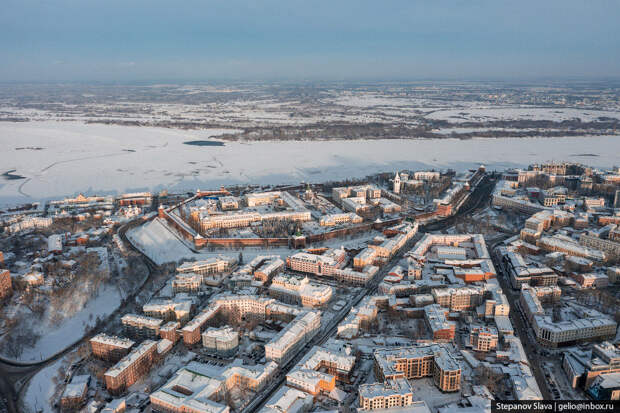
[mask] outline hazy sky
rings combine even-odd
[[[620,1],[616,0],[451,0],[372,0],[256,0],[252,1],[136,0],[2,0],[0,6],[0,81],[93,81],[249,79],[477,79],[523,79],[543,77],[618,77],[620,73]]]

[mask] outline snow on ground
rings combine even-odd
[[[192,190],[217,187],[221,185],[254,183],[273,184],[337,180],[400,169],[451,168],[462,171],[483,163],[492,168],[516,167],[549,160],[578,160],[595,166],[610,167],[618,162],[617,155],[620,151],[620,139],[614,136],[551,138],[516,138],[460,140],[449,139],[324,141],[251,142],[228,142],[223,146],[188,146],[182,142],[213,136],[209,130],[188,131],[160,128],[105,125],[47,121],[43,122],[1,122],[0,127],[4,150],[0,153],[1,173],[15,169],[14,173],[27,178],[19,180],[0,180],[0,204],[55,198],[80,193],[91,194],[115,193],[145,190]],[[43,147],[41,150],[15,150],[19,147]],[[593,153],[600,156],[584,158],[575,155]],[[600,154],[595,148],[606,148]]]
[[[215,251],[201,251],[197,253],[193,252],[165,221],[159,218],[157,218],[147,223],[132,229],[127,232],[127,236],[134,246],[140,250],[158,265],[168,262],[174,262],[206,259],[220,255],[230,255],[236,259],[241,251],[245,263],[248,262],[258,255],[278,255],[285,258],[292,251],[286,247],[265,248],[255,247],[248,247],[241,249],[232,248],[228,249],[219,248]]]
[[[22,353],[18,359],[22,361],[34,361],[47,358],[57,353],[81,338],[84,334],[88,327],[95,324],[97,317],[102,318],[110,314],[117,309],[120,304],[121,298],[121,294],[115,285],[110,285],[106,284],[99,289],[97,296],[89,300],[85,305],[83,309],[77,312],[74,316],[64,320],[56,327],[44,326],[40,326],[41,337],[37,342],[34,347],[24,347]]]
[[[562,108],[535,108],[531,107],[517,108],[464,108],[441,110],[435,111],[425,116],[430,119],[444,120],[454,123],[458,123],[474,121],[525,120],[541,120],[562,121],[578,118],[585,122],[595,121],[600,117],[607,117],[620,119],[620,112],[614,111],[602,111],[582,109]]]
[[[378,106],[398,107],[403,106],[412,106],[420,103],[419,99],[404,98],[396,97],[386,97],[385,95],[370,93],[353,93],[349,94],[345,94],[333,100],[333,103],[344,106],[358,107],[363,108]],[[332,99],[325,99],[323,100],[328,102]]]
[[[155,218],[155,219],[141,226],[132,229],[127,232],[127,237],[132,243],[137,248],[150,258],[154,262],[158,265],[168,262],[175,262],[184,258],[191,258],[195,256],[193,252],[171,232],[171,230],[161,218]]]
[[[58,371],[64,361],[64,357],[60,359],[39,371],[36,375],[31,378],[25,391],[23,402],[26,411],[33,412],[52,413],[56,411],[52,406],[51,399],[55,393],[56,384],[55,377],[60,381],[62,378]]]

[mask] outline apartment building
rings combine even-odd
[[[379,267],[371,265],[367,265],[361,271],[357,271],[350,268],[339,269],[335,271],[334,278],[339,282],[350,285],[357,286],[366,286],[369,282],[373,280],[375,276],[379,269]]]
[[[279,300],[290,304],[301,305],[305,307],[320,307],[327,303],[331,298],[333,294],[333,287],[326,285],[312,282],[306,277],[297,276],[288,274],[283,274],[273,278],[272,283],[269,289],[269,295]]]
[[[486,352],[493,350],[497,348],[499,336],[496,327],[486,327],[476,326],[471,329],[470,336],[470,344],[475,351],[479,351]]]
[[[431,332],[434,340],[450,341],[454,340],[456,324],[452,321],[448,320],[446,315],[448,311],[440,306],[439,304],[432,304],[424,307],[424,319],[427,327]]]
[[[133,314],[126,314],[121,318],[124,334],[128,336],[141,339],[145,338],[156,339],[159,335],[160,328],[163,323],[163,320],[151,317]]]
[[[543,307],[535,289],[523,287],[521,291],[520,300],[521,307],[530,323],[537,339],[541,345],[555,348],[560,346],[571,345],[585,341],[598,340],[604,340],[615,336],[616,332],[617,323],[606,316],[593,310],[583,311],[580,317],[570,320],[565,320],[557,322],[553,321],[550,316],[545,315]]]
[[[406,379],[401,378],[397,379],[390,379],[379,383],[363,384],[359,386],[358,392],[360,397],[359,401],[360,411],[366,411],[392,409],[402,407],[409,407],[414,405],[413,396],[413,390],[409,382]]]
[[[291,270],[301,272],[324,276],[333,276],[337,270],[344,266],[346,258],[346,251],[343,249],[330,249],[320,255],[304,252],[300,252],[287,257],[287,265]]]
[[[121,394],[138,380],[149,372],[157,356],[157,341],[146,340],[137,347],[115,365],[106,371],[104,377],[107,391],[113,394]]]
[[[549,208],[542,205],[538,203],[533,203],[526,199],[519,198],[502,195],[498,193],[494,193],[492,197],[492,205],[503,208],[515,210],[524,213],[531,214],[545,210]]]
[[[567,376],[569,382],[573,388],[582,388],[586,389],[590,387],[592,383],[599,375],[613,373],[620,373],[620,349],[615,345],[610,342],[607,341],[594,344],[590,354],[584,354],[578,349],[569,349],[563,353],[562,362],[562,367]]]
[[[201,291],[203,284],[203,276],[199,274],[191,273],[178,273],[172,281],[171,285],[173,290],[175,294],[180,293],[187,293],[192,294]]]
[[[176,343],[180,337],[179,331],[180,323],[176,321],[170,321],[163,325],[160,329],[160,336],[162,339],[166,339],[173,343]]]
[[[275,275],[279,273],[283,270],[285,266],[285,262],[281,259],[276,256],[275,257],[267,258],[254,270],[254,278],[264,283],[272,279]]]
[[[472,310],[481,303],[484,290],[478,287],[462,287],[458,288],[436,288],[431,290],[436,303],[442,307],[450,309],[450,311],[459,311]]]
[[[553,252],[560,252],[574,256],[587,258],[596,261],[604,261],[606,257],[605,253],[600,250],[589,246],[598,245],[599,238],[587,236],[584,239],[582,234],[583,242],[580,238],[581,245],[571,238],[563,235],[557,235],[542,237],[536,242],[536,246],[546,251]]]
[[[143,305],[143,312],[146,316],[161,319],[165,321],[178,321],[183,324],[189,320],[194,310],[194,304],[192,300],[182,299],[175,299],[171,300],[158,300],[150,302],[147,304]]]
[[[122,338],[101,333],[97,335],[89,340],[90,345],[93,356],[105,361],[117,362],[128,354],[130,350],[134,345],[134,341],[126,338]]]
[[[12,283],[10,274],[9,270],[4,269],[0,269],[0,300],[1,300],[11,295],[12,291]]]
[[[229,357],[236,353],[239,345],[239,333],[235,331],[230,327],[224,327],[220,328],[208,328],[202,335],[202,343],[204,348],[211,352],[219,355],[223,357]]]
[[[356,255],[353,260],[353,267],[356,269],[361,269],[368,265],[372,265],[374,262],[378,254],[377,250],[373,248],[365,248]]]
[[[234,386],[238,386],[242,389],[257,392],[261,391],[270,380],[274,377],[278,366],[273,362],[263,365],[249,366],[243,365],[242,360],[237,360],[225,367],[215,367],[211,365],[196,362],[192,362],[178,370],[172,378],[159,389],[150,395],[150,400],[153,410],[158,412],[173,413],[227,413],[231,410],[226,404],[225,399]]]
[[[426,377],[433,377],[434,384],[441,390],[446,392],[459,391],[461,381],[461,369],[459,363],[449,351],[442,344],[427,345],[378,350],[374,354],[375,362],[374,366],[376,377],[383,381],[403,378],[408,380]]]
[[[556,285],[558,277],[556,273],[551,268],[544,266],[531,264],[527,263],[521,254],[503,249],[502,252],[502,262],[506,270],[509,275],[512,287],[516,289],[520,289],[522,285],[527,284],[534,286],[549,286]]]
[[[594,249],[599,250],[603,252],[607,255],[611,257],[620,257],[620,243],[609,239],[600,238],[589,234],[580,234],[579,243],[585,247]]]
[[[324,347],[314,346],[302,359],[286,376],[287,385],[300,389],[310,394],[315,395],[322,393],[328,393],[334,390],[336,381],[349,382],[349,376],[355,363],[355,357],[345,352]]]
[[[230,210],[234,210],[239,208],[239,200],[237,197],[231,196],[223,196],[218,199],[222,211]]]
[[[204,260],[192,262],[187,262],[176,268],[178,273],[193,273],[205,276],[231,271],[237,264],[237,259],[233,257],[220,255],[220,256],[211,258]]]
[[[333,214],[323,215],[319,220],[319,226],[332,226],[346,224],[351,223],[355,224],[360,223],[364,220],[359,216],[354,213],[339,213],[337,214]]]
[[[281,386],[270,399],[266,402],[264,407],[258,413],[281,413],[288,412],[293,413],[310,411],[313,405],[313,396],[303,391],[287,386]]]
[[[369,328],[370,326],[377,318],[378,313],[377,296],[367,296],[355,307],[351,309],[348,315],[338,326],[337,333],[339,337],[356,337],[360,331]]]
[[[321,325],[321,317],[320,312],[314,311],[305,311],[300,314],[273,338],[270,342],[265,345],[265,359],[274,361],[280,365],[286,364],[299,348],[303,347],[318,331]]]
[[[197,315],[181,329],[183,340],[186,345],[192,345],[199,342],[201,338],[201,333],[206,325],[217,316],[220,315],[225,318],[231,323],[237,323],[245,319],[265,320],[267,316],[267,307],[275,301],[272,299],[259,297],[254,295],[219,295],[214,298],[209,306]]]

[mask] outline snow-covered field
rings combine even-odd
[[[60,359],[41,370],[29,381],[23,398],[24,408],[29,412],[37,412],[50,413],[55,412],[51,402],[53,396],[56,388],[56,383],[62,381],[63,377],[59,374],[59,370],[65,361],[65,357]]]
[[[133,245],[149,257],[154,262],[158,265],[168,262],[176,262],[184,258],[192,258],[195,254],[182,242],[171,231],[164,221],[159,218],[155,219],[141,226],[132,229],[127,232],[127,237]]]
[[[34,347],[23,347],[22,352],[18,359],[22,361],[35,361],[47,358],[57,353],[81,338],[84,334],[88,327],[95,324],[97,317],[102,318],[110,314],[117,309],[120,304],[121,298],[121,293],[115,285],[107,284],[98,289],[97,296],[88,301],[81,310],[77,311],[73,316],[64,320],[57,326],[41,325],[37,325],[37,329],[41,335],[40,339],[35,343]],[[72,305],[79,305],[77,302]]]
[[[139,226],[128,231],[127,236],[134,246],[146,255],[158,265],[168,262],[191,261],[205,259],[222,254],[231,256],[237,258],[241,251],[245,262],[250,261],[258,255],[277,255],[284,257],[290,254],[290,249],[283,247],[265,248],[253,247],[249,247],[241,249],[219,249],[214,252],[205,251],[193,252],[165,221],[158,218],[144,225]]]
[[[616,135],[584,138],[514,138],[461,140],[451,139],[326,141],[248,142],[230,142],[223,146],[190,146],[182,143],[189,140],[206,139],[222,132],[210,130],[185,131],[173,129],[46,121],[42,122],[0,122],[0,139],[3,147],[0,155],[1,173],[12,170],[26,179],[8,180],[0,176],[0,204],[55,198],[79,193],[98,194],[145,190],[192,190],[230,184],[260,183],[267,184],[314,182],[342,179],[398,169],[441,168],[468,169],[483,163],[492,169],[526,165],[547,160],[573,160],[607,168],[619,162],[620,140]],[[597,154],[587,157],[578,155]]]
[[[448,121],[452,123],[491,121],[516,120],[547,120],[559,122],[574,119],[579,119],[583,122],[597,121],[599,117],[604,117],[620,119],[620,112],[616,111],[608,111],[586,110],[567,108],[536,108],[528,107],[520,108],[516,107],[504,108],[490,107],[486,108],[482,107],[480,108],[460,108],[454,109],[438,110],[426,115],[427,118]]]

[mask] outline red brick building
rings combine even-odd
[[[90,339],[90,345],[93,356],[106,361],[117,362],[128,354],[135,342],[129,339],[110,336],[102,333]]]
[[[1,270],[0,268],[0,299],[4,299],[4,298],[9,296],[12,292],[12,284],[9,270]]]
[[[135,349],[106,372],[104,376],[106,385],[108,392],[114,395],[121,394],[138,380],[149,372],[157,357],[157,341],[146,340]]]

